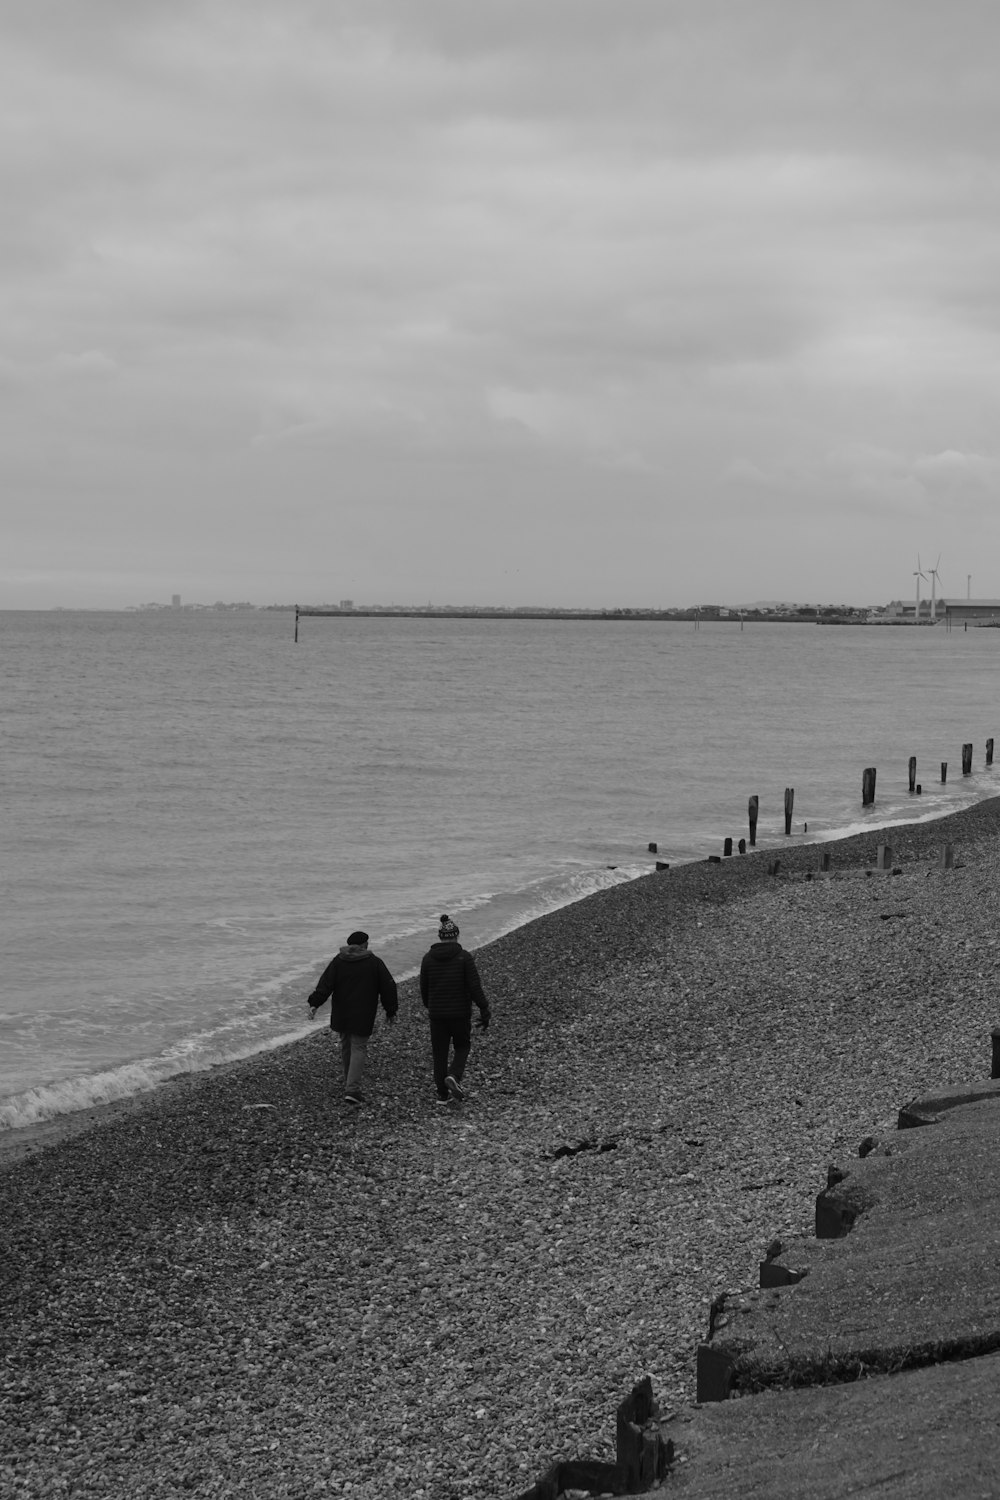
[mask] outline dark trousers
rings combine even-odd
[[[434,1081],[439,1098],[448,1098],[448,1093],[445,1080],[450,1073],[460,1084],[471,1048],[471,1018],[433,1017],[429,1020],[433,1061]],[[453,1043],[454,1049],[453,1058],[449,1067],[449,1053]]]

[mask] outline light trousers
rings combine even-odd
[[[342,1032],[340,1036],[341,1050],[346,1092],[351,1092],[360,1088],[367,1061],[368,1037]]]

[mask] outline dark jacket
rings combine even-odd
[[[398,1009],[397,986],[385,963],[366,948],[344,945],[326,968],[308,1002],[311,1006],[316,1007],[331,999],[331,1029],[360,1036],[370,1036],[374,1028],[379,1000],[388,1017],[394,1017]]]
[[[473,957],[456,941],[440,941],[433,944],[422,960],[420,971],[420,991],[422,1000],[431,1018],[451,1018],[466,1019],[471,1016],[471,1008],[474,1001],[485,1021],[489,1019],[490,1010]]]

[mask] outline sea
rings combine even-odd
[[[1000,732],[1000,633],[987,629],[820,626],[802,623],[367,616],[302,617],[297,642],[290,610],[166,609],[119,612],[0,612],[0,762],[4,771],[1,868],[0,1131],[152,1088],[167,1078],[274,1047],[311,1031],[306,999],[336,948],[359,926],[399,979],[412,975],[447,912],[471,949],[597,890],[723,852],[725,838],[749,838],[748,798],[759,797],[758,850],[940,816],[1000,792],[1000,772],[986,764],[985,741]],[[876,768],[876,804],[861,808],[864,768]],[[920,795],[909,793],[909,757],[916,756]],[[785,789],[794,792],[791,834],[785,835]],[[962,744],[973,744],[972,774],[962,776]]]

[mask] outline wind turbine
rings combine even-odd
[[[932,583],[931,612],[931,623],[936,623],[936,590],[939,577],[939,573],[940,553],[937,562],[930,572]]]
[[[921,570],[919,555],[918,553],[918,567],[914,575],[916,579],[916,599],[914,623],[919,625],[920,597],[920,589],[919,584],[922,577],[926,582],[926,577]]]

